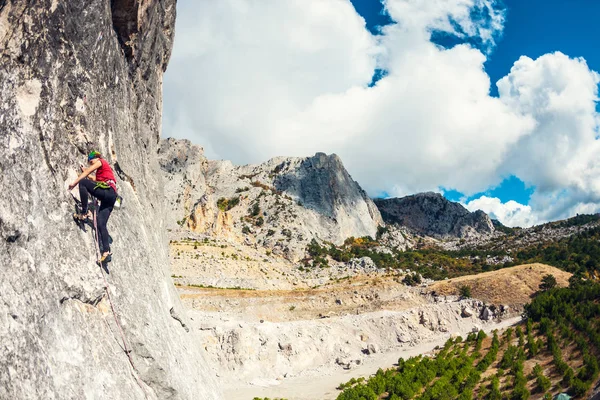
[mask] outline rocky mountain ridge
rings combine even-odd
[[[459,204],[450,202],[437,194],[425,193],[398,199],[371,199],[349,175],[338,156],[319,153],[312,157],[298,158],[277,157],[257,165],[234,166],[231,162],[208,160],[203,154],[202,148],[188,141],[169,138],[161,141],[159,159],[166,185],[165,191],[170,209],[168,217],[169,229],[179,232],[186,231],[224,238],[267,249],[274,254],[283,256],[292,262],[303,258],[306,246],[312,239],[339,245],[350,237],[376,236],[379,227],[387,224],[388,228],[383,239],[386,245],[403,250],[414,247],[418,236],[426,236],[435,241],[445,239],[482,239],[494,234],[494,228],[488,216],[480,211],[471,214]]]
[[[382,222],[379,212],[373,202],[350,176],[338,156],[319,153],[312,157],[298,158],[277,157],[258,165],[234,166],[231,162],[207,160],[203,155],[202,149],[184,140],[165,139],[160,143],[159,158],[165,182],[165,191],[170,209],[169,213],[170,229],[176,231],[181,229],[223,237],[254,246],[261,246],[273,253],[294,261],[303,257],[306,246],[313,238],[334,243],[341,243],[349,236],[375,236],[378,227]]]
[[[235,166],[230,161],[212,161],[205,158],[201,148],[186,141],[167,139],[162,141],[159,157],[165,178],[167,200],[170,205],[170,232],[172,256],[178,265],[176,282],[185,285],[200,285],[218,287],[243,287],[257,289],[307,287],[323,284],[325,278],[338,279],[391,268],[398,274],[418,272],[429,279],[486,271],[504,266],[517,265],[519,249],[538,243],[560,239],[597,225],[598,221],[590,216],[579,216],[572,219],[524,229],[506,227],[494,222],[482,211],[470,212],[460,204],[451,202],[436,193],[422,193],[396,199],[377,199],[373,202],[380,208],[383,222],[375,223],[379,215],[374,212],[370,201],[356,182],[352,181],[338,157],[319,153],[313,157],[299,159],[279,157],[257,165]],[[365,220],[370,224],[369,231],[363,230]],[[355,205],[359,212],[353,216],[351,211]],[[221,247],[212,251],[211,246]]]
[[[470,212],[458,203],[449,201],[438,193],[426,192],[400,198],[380,199],[375,199],[375,203],[379,209],[386,224],[395,224],[407,227],[415,232],[423,235],[441,238],[457,237],[462,238],[469,238],[487,236],[494,233],[494,226],[490,218],[481,210]]]

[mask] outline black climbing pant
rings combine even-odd
[[[106,226],[116,200],[116,192],[112,187],[105,189],[96,186],[96,182],[88,179],[84,179],[79,182],[80,198],[82,206],[82,214],[86,214],[88,210],[88,193],[100,200],[100,206],[97,212],[97,227],[98,229],[100,249],[101,253],[108,252],[110,251],[109,236]]]

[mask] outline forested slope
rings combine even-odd
[[[599,369],[598,360],[600,353],[600,284],[582,281],[574,278],[568,288],[551,289],[538,295],[526,308],[527,319],[523,325],[509,329],[502,333],[495,332],[492,338],[487,338],[483,331],[469,335],[466,339],[458,338],[448,340],[444,347],[433,357],[420,356],[398,361],[398,365],[385,371],[379,370],[376,375],[365,381],[352,380],[340,386],[342,393],[338,396],[338,400],[415,399],[512,399],[549,398],[558,393],[567,392],[577,398],[584,398],[598,381]]]

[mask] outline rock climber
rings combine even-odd
[[[81,214],[74,213],[74,218],[78,221],[86,221],[92,216],[88,209],[88,194],[100,200],[100,206],[97,212],[97,224],[99,239],[99,244],[101,256],[99,262],[102,263],[110,261],[111,255],[109,241],[109,236],[106,225],[115,204],[117,197],[116,181],[112,170],[108,162],[96,151],[91,151],[88,156],[89,167],[85,168],[81,166],[82,172],[73,183],[68,186],[71,191],[75,186],[79,185],[80,198],[82,207]],[[95,172],[95,177],[90,175]]]

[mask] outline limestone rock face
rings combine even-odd
[[[306,246],[313,238],[341,244],[348,237],[375,236],[382,219],[378,209],[369,197],[349,175],[338,156],[319,153],[312,157],[300,158],[277,157],[257,165],[234,166],[230,161],[215,161],[206,159],[201,148],[183,140],[166,139],[161,142],[159,154],[161,169],[167,186],[165,191],[168,205],[169,229],[186,230],[227,238],[237,242],[264,247],[273,253],[294,261],[304,256]]]
[[[318,152],[316,155],[302,160],[287,160],[280,164],[282,171],[275,179],[275,187],[297,198],[305,207],[313,210],[334,220],[339,227],[340,238],[344,239],[350,236],[375,236],[377,225],[382,223],[380,214],[373,202],[359,185],[350,176],[344,167],[340,158],[336,154],[328,155]],[[290,168],[293,161],[296,161],[294,168]]]
[[[156,155],[161,123],[161,80],[171,52],[175,14],[175,0],[90,2],[82,0],[29,2],[10,0],[0,2],[0,175],[0,344],[0,399],[219,399],[212,373],[203,361],[200,345],[184,327],[188,322],[169,277],[163,206],[162,180]],[[122,336],[111,309],[100,268],[95,263],[95,246],[90,227],[80,230],[72,219],[74,201],[67,189],[91,149],[98,149],[114,167],[120,193],[125,199],[123,210],[114,211],[107,225],[112,237],[113,262],[109,264],[109,291],[133,364],[123,350]]]
[[[159,162],[164,180],[164,189],[167,204],[166,225],[168,229],[174,229],[184,224],[186,216],[190,216],[197,202],[205,202],[207,186],[205,178],[208,167],[208,161],[205,157],[202,147],[194,145],[187,140],[177,140],[169,138],[160,141],[158,152]],[[204,231],[209,227],[202,223],[208,216],[202,213],[196,225],[203,226],[194,226],[194,230]],[[201,211],[207,211],[204,206]],[[211,211],[210,219],[213,213]]]
[[[481,313],[481,319],[488,321],[491,320],[494,316],[494,314],[492,310],[488,307],[484,307]]]
[[[455,237],[466,238],[490,235],[495,231],[493,225],[488,215],[479,210],[472,213],[465,209],[462,205],[450,201],[437,193],[427,192],[429,193],[421,193],[401,198],[381,199],[376,199],[375,203],[379,209],[386,224],[396,224],[407,227],[419,234],[436,237]]]

